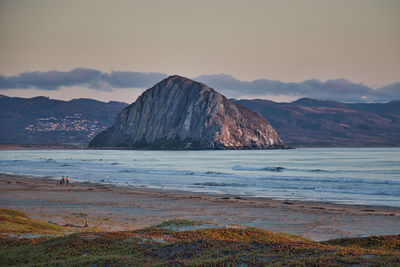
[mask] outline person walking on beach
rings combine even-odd
[[[67,175],[66,180],[66,184],[69,184],[70,179],[69,178]]]
[[[61,184],[65,184],[65,180],[64,176],[62,176],[61,183]]]

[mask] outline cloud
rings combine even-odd
[[[280,81],[264,79],[260,79],[252,81],[243,81],[236,79],[230,75],[224,74],[217,74],[213,75],[203,75],[192,79],[206,84],[227,96],[233,98],[259,98],[282,99],[294,99],[306,97],[324,100],[334,100],[344,102],[385,102],[395,100],[400,100],[400,83],[396,83],[375,89],[359,83],[353,83],[344,79],[329,80],[324,82],[315,79],[297,83],[285,83]],[[0,90],[21,89],[56,90],[67,87],[82,87],[104,91],[109,91],[120,88],[136,88],[145,89],[149,88],[161,80],[168,76],[162,73],[153,73],[114,71],[108,73],[93,69],[81,68],[77,68],[70,71],[26,72],[18,75],[7,77],[0,75]]]
[[[146,88],[151,86],[163,79],[167,77],[167,75],[162,73],[152,73],[132,72],[112,71],[111,73],[107,73],[92,69],[82,68],[77,68],[70,71],[64,72],[59,71],[37,72],[27,72],[14,76],[8,77],[0,76],[0,89],[4,90],[11,89],[30,89],[32,88],[44,90],[57,90],[61,87],[80,86],[98,90],[109,91],[115,88]]]
[[[238,80],[230,75],[224,74],[218,74],[214,75],[202,75],[193,79],[204,83],[230,97],[239,98],[244,95],[248,97],[277,96],[285,96],[298,98],[305,97],[326,100],[334,100],[344,102],[385,102],[400,99],[400,83],[395,83],[387,86],[374,89],[365,85],[351,82],[345,79],[328,80],[324,82],[317,80],[308,80],[298,83],[286,83],[279,81],[264,79],[260,79],[252,81],[244,81]]]

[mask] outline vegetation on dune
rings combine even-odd
[[[171,227],[178,228],[192,226],[198,226],[206,224],[210,224],[199,221],[193,220],[175,219],[173,220],[169,220],[161,223],[150,228],[169,228]]]
[[[65,227],[53,224],[43,222],[31,218],[25,214],[21,212],[9,209],[4,208],[0,208],[0,233],[5,234],[21,234],[44,235],[52,235],[64,233],[69,230]]]
[[[340,246],[345,247],[356,247],[368,249],[372,249],[377,248],[389,250],[395,250],[400,251],[400,235],[388,235],[384,236],[376,236],[360,238],[349,238],[329,240],[322,243]]]
[[[86,229],[78,227],[71,227],[58,225],[53,223],[43,222],[39,220],[33,219],[24,213],[18,211],[5,208],[0,208],[0,236],[14,236],[23,237],[46,236],[57,236],[65,234],[74,232],[89,231],[97,231],[97,229],[92,228]]]
[[[314,266],[370,265],[387,266],[400,265],[399,236],[389,236],[332,240],[324,242],[315,242],[298,236],[279,233],[274,233],[255,228],[236,228],[202,229],[187,231],[172,231],[163,227],[172,225],[177,226],[200,225],[202,222],[179,220],[172,220],[150,228],[127,232],[91,232],[79,233],[58,237],[22,239],[11,237],[4,237],[0,239],[0,266],[32,265],[51,266],[85,266],[89,265],[96,266],[209,266],[263,266],[269,264],[276,266]]]

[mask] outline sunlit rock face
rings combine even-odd
[[[206,85],[180,76],[171,76],[144,92],[134,103],[124,109],[117,117],[112,127],[98,134],[90,143],[90,147],[104,148],[111,147],[117,148],[178,149],[264,149],[283,148],[283,144],[276,130],[260,115],[238,104],[231,102],[225,97]]]

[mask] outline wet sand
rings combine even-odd
[[[35,218],[60,224],[66,224],[83,225],[86,217],[90,226],[108,230],[131,230],[150,226],[171,219],[178,219],[197,220],[215,223],[222,226],[237,224],[262,228],[270,231],[297,234],[317,241],[345,237],[380,235],[400,233],[400,208],[373,206],[332,204],[320,202],[285,201],[229,195],[212,195],[173,191],[163,191],[140,188],[120,187],[90,183],[81,183],[73,181],[68,185],[60,185],[57,181],[52,179],[0,174],[0,207],[15,209],[26,213]]]

